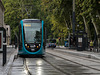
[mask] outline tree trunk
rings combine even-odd
[[[85,26],[85,30],[87,34],[88,38],[89,36],[89,34],[90,32],[88,28],[88,23],[87,25],[85,16],[81,16],[83,17],[83,19]]]
[[[65,23],[67,28],[69,28],[67,21],[64,19]]]
[[[91,14],[90,14],[93,25],[95,29],[97,36],[99,33],[97,29],[96,24],[94,20],[94,19]]]
[[[99,33],[97,29],[96,24],[92,15],[91,14],[90,12],[91,19],[94,27],[97,35],[99,34]],[[100,47],[99,48],[100,45],[100,38],[97,38],[98,44],[98,50]]]

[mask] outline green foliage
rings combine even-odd
[[[28,18],[27,13],[25,9],[25,5],[32,5],[32,10],[30,14],[30,18],[36,18],[44,20],[44,24],[47,29],[48,38],[49,37],[57,38],[58,37],[65,38],[67,37],[69,32],[71,32],[72,28],[72,0],[2,0],[5,8],[6,9],[5,12],[5,23],[11,26],[12,40],[14,37],[14,35],[17,31],[18,33],[18,27],[20,20],[25,19],[23,18]],[[77,26],[78,23],[80,25],[79,28],[79,29],[83,30],[84,28],[84,24],[86,29],[86,30],[89,35],[93,37],[94,33],[92,32],[97,31],[96,33],[100,34],[100,3],[99,4],[98,0],[74,0],[77,2],[75,2],[76,4],[75,9],[76,7],[75,11],[76,19],[76,30],[78,29]],[[98,15],[98,17],[95,16]],[[69,27],[69,31],[68,29]]]
[[[42,0],[42,3],[41,4],[45,13],[48,13],[47,18],[48,20],[49,18],[50,23],[53,25],[51,29],[52,32],[54,36],[54,38],[60,37],[65,38],[63,37],[67,37],[68,34],[66,33],[68,32],[67,28],[70,27],[71,27],[70,19],[72,4],[71,6],[72,1],[68,0]],[[67,25],[66,27],[66,23],[67,21]]]
[[[24,19],[28,18],[27,13],[25,7],[25,6],[30,5],[34,5],[34,8],[33,6],[32,11],[30,15],[30,18],[39,18],[40,19],[41,18],[40,14],[41,14],[40,11],[41,13],[40,9],[40,5],[39,4],[40,0],[35,1],[37,0],[3,0],[3,2],[5,9],[5,16],[4,14],[5,19],[3,20],[5,20],[5,24],[12,26],[11,27],[11,39],[14,40],[14,36],[16,32],[17,33],[18,32],[18,28],[19,22],[23,19]],[[30,8],[29,6],[28,10]],[[37,13],[38,11],[39,13]]]
[[[95,16],[100,14],[100,12],[98,12],[100,8],[97,7],[100,6],[100,4],[98,4],[98,0],[76,0],[76,22],[81,25],[84,24],[85,24],[82,17],[84,16],[86,24],[85,27],[87,27],[87,31],[89,31],[88,35],[89,33],[90,36],[89,37],[93,38],[94,36],[94,32],[97,31],[96,33],[98,33],[96,34],[100,33],[99,29],[100,27],[100,22],[99,24],[100,20],[99,22],[100,18],[98,18]]]

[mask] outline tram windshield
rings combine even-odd
[[[42,32],[42,27],[41,23],[24,23],[23,27],[24,25],[23,29],[24,27],[24,38],[25,40],[24,39],[25,43],[40,43],[41,42]]]

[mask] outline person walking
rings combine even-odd
[[[91,39],[90,44],[90,51],[93,51],[93,41]]]

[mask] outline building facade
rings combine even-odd
[[[5,9],[1,0],[0,1],[0,27],[4,27],[6,30],[6,41],[7,45],[10,45],[11,41],[10,26],[9,25],[5,25],[4,22],[4,13]]]
[[[4,25],[4,10],[5,10],[1,0],[0,1],[0,27],[3,27]]]
[[[10,25],[4,25],[4,27],[6,30],[6,41],[7,45],[10,45],[11,43],[11,32]]]

